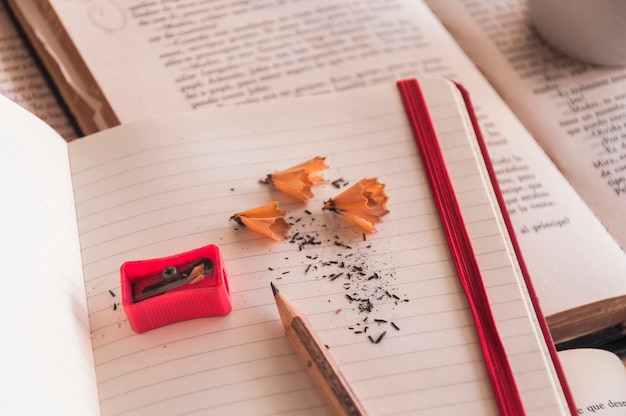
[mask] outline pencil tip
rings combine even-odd
[[[276,286],[275,286],[273,282],[270,283],[272,291],[274,296],[276,296],[276,295],[279,291]]]

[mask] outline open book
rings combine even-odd
[[[0,2],[0,94],[11,99],[30,111],[51,126],[67,139],[77,138],[78,134],[76,129],[66,111],[65,106],[61,105],[50,84],[49,80],[38,63],[37,57],[27,45],[27,41],[14,22],[4,2]]]
[[[498,412],[488,374],[510,368],[512,375],[507,386],[517,393],[527,414],[567,414],[567,390],[561,387],[558,361],[511,240],[464,99],[454,84],[438,77],[419,81],[428,110],[413,112],[424,125],[433,126],[452,185],[450,197],[457,201],[484,283],[497,335],[491,338],[503,347],[505,360],[495,368],[487,368],[468,301],[460,283],[442,225],[398,88],[391,84],[332,95],[280,100],[250,106],[200,110],[119,126],[66,144],[51,128],[7,99],[0,100],[3,191],[6,202],[2,205],[3,259],[7,276],[1,298],[3,319],[3,370],[13,381],[2,389],[3,406],[14,406],[23,413],[86,414],[324,414],[325,406],[283,334],[270,287],[272,280],[307,314],[369,414],[445,412],[484,415]],[[120,305],[120,266],[126,261],[162,257],[209,244],[219,244],[228,270],[232,310],[227,316],[184,321],[135,335]],[[389,213],[373,235],[333,213],[321,210],[322,204],[347,184],[373,175],[386,185]],[[264,175],[315,156],[324,155],[330,168],[324,174],[328,183],[314,187],[315,196],[306,205],[259,181]],[[279,201],[293,227],[287,240],[278,243],[228,220],[233,213],[274,200]]]
[[[49,1],[9,1],[84,132],[90,132],[167,113],[340,91],[413,76],[438,75],[458,81],[471,92],[506,203],[555,341],[564,341],[626,321],[626,254],[622,251],[625,241],[622,213],[625,207],[620,152],[626,70],[596,68],[560,55],[540,41],[527,17],[524,1],[404,0],[358,2],[326,1],[323,7],[314,2],[287,1],[258,4],[223,0],[206,3],[193,1],[155,2],[101,0],[88,2]]]
[[[571,390],[576,402],[578,415],[592,415],[596,414],[611,415],[622,415],[626,406],[626,369],[623,362],[617,355],[605,350],[585,348],[561,351],[558,353]]]

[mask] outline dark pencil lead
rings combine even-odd
[[[340,277],[343,273],[337,273],[339,274],[334,274],[330,275],[330,280],[333,281]]]
[[[276,296],[279,292],[279,291],[275,285],[274,285],[273,282],[270,283],[273,295]]]
[[[343,177],[332,182],[330,183],[336,188],[340,188],[342,183],[344,182]]]
[[[230,217],[231,218],[229,219],[234,221],[241,226],[245,227],[245,225],[239,216],[234,215]]]

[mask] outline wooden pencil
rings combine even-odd
[[[279,313],[287,338],[304,364],[316,385],[326,400],[335,415],[366,415],[361,405],[337,366],[332,359],[323,345],[306,317],[271,283],[272,290]]]

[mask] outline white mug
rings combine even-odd
[[[539,33],[546,41],[559,50],[573,57],[589,62],[601,65],[616,66],[626,65],[626,1],[622,0],[527,0],[531,20]]]

